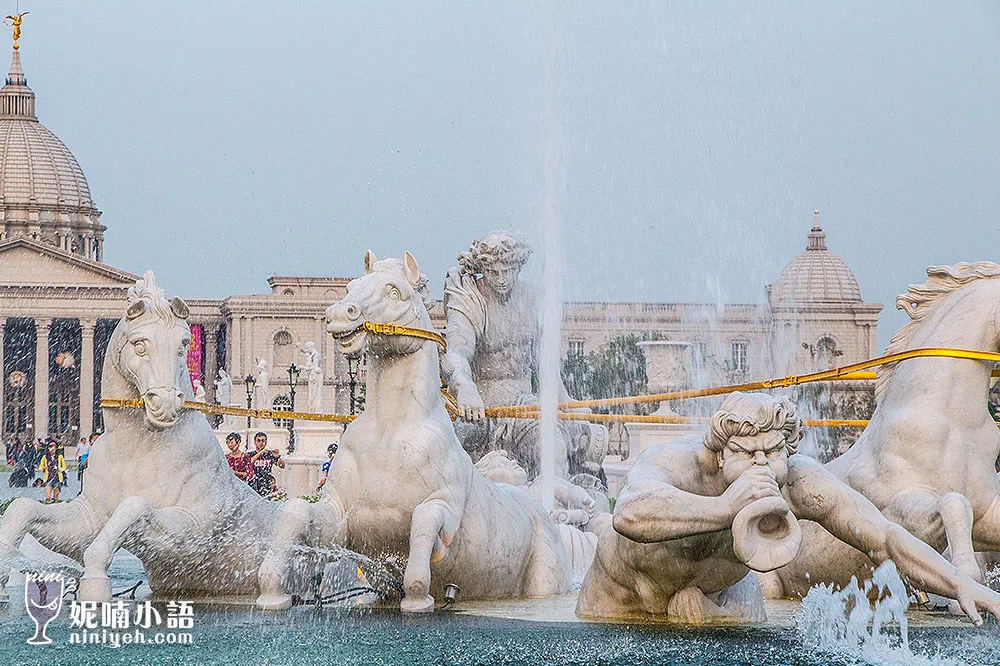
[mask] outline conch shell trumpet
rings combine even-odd
[[[762,498],[751,503],[738,512],[733,521],[732,527],[734,550],[737,557],[751,569],[762,573],[774,570],[790,563],[798,553],[802,539],[801,527],[783,498],[775,496]]]

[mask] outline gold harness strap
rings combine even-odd
[[[363,321],[361,328],[366,331],[382,335],[403,336],[414,337],[431,341],[437,343],[443,350],[447,349],[445,338],[441,335],[433,331],[396,325],[391,323],[382,323]]]

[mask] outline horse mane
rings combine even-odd
[[[908,292],[897,297],[896,302],[897,309],[905,311],[911,320],[894,334],[884,354],[889,355],[904,351],[915,333],[920,327],[926,317],[940,301],[950,294],[972,282],[1000,277],[1000,265],[990,261],[970,262],[961,262],[951,266],[932,266],[927,268],[928,281],[918,285],[909,285]],[[877,370],[875,392],[876,402],[880,402],[893,375],[896,363],[883,364]]]
[[[153,314],[160,320],[166,324],[172,324],[175,318],[170,302],[166,298],[164,290],[157,286],[153,270],[147,270],[140,279],[136,281],[135,285],[129,288],[127,293],[129,309],[139,301],[146,301],[147,311]]]

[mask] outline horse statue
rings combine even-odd
[[[337,543],[368,557],[400,557],[405,559],[401,608],[405,612],[430,612],[447,585],[457,585],[464,599],[552,595],[569,591],[576,573],[580,578],[592,560],[597,536],[555,522],[525,489],[489,481],[474,465],[457,438],[440,391],[439,352],[423,295],[426,283],[413,256],[378,261],[370,251],[364,257],[365,275],[349,283],[346,297],[326,309],[326,327],[345,355],[369,354],[365,410],[345,430],[318,503],[311,505],[302,500],[288,500],[289,508],[275,532],[274,544],[260,569],[260,608],[283,608],[291,604],[291,595],[282,586],[291,552],[304,543],[320,549]],[[399,333],[387,325],[406,327]]]
[[[873,502],[884,515],[947,556],[957,568],[982,583],[983,575],[974,551],[1000,551],[1000,484],[995,467],[1000,449],[1000,433],[987,408],[993,362],[949,357],[916,357],[881,366],[877,374],[875,391],[877,406],[868,425],[852,448],[826,465],[831,472]],[[927,268],[928,280],[898,297],[895,304],[912,319],[894,335],[885,353],[892,354],[912,349],[942,347],[991,352],[1000,350],[1000,265],[985,261]],[[790,565],[761,579],[768,597],[804,595],[810,586],[820,582],[846,585],[852,576],[867,577],[874,566],[866,555],[837,541],[815,524],[806,522],[802,550]]]
[[[161,598],[194,598],[257,595],[257,569],[266,551],[267,535],[281,511],[280,504],[264,500],[231,472],[209,423],[201,413],[183,408],[184,400],[194,398],[185,360],[191,336],[188,324],[189,308],[179,297],[168,301],[149,270],[128,292],[127,311],[112,333],[103,367],[102,397],[127,401],[142,400],[142,408],[104,408],[105,429],[90,453],[85,490],[70,503],[44,505],[32,499],[18,498],[8,507],[0,527],[0,591],[5,584],[22,539],[29,533],[47,548],[84,564],[79,593],[82,600],[107,601],[111,596],[111,585],[107,572],[113,554],[124,546],[143,562],[151,591]]]

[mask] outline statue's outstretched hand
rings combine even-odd
[[[765,466],[754,466],[743,473],[727,488],[721,497],[728,505],[730,515],[734,517],[744,507],[755,501],[766,497],[775,496],[781,497],[781,491],[769,467]]]
[[[483,401],[476,388],[465,388],[459,390],[456,398],[461,418],[467,421],[478,421],[485,418],[485,409]]]
[[[984,609],[1000,621],[1000,594],[976,582],[969,576],[962,574],[963,579],[957,590],[957,601],[964,612],[976,627],[983,625],[983,619],[979,611]]]

